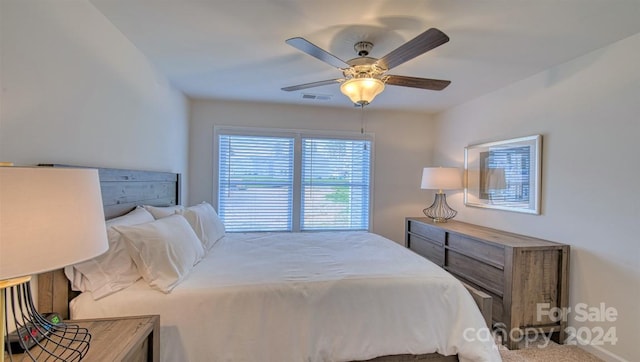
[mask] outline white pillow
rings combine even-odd
[[[158,219],[166,217],[172,215],[176,213],[176,211],[184,209],[185,208],[181,205],[170,206],[164,207],[160,207],[148,205],[144,205],[143,207],[149,212],[152,214],[155,219]]]
[[[108,251],[101,255],[88,261],[65,267],[65,274],[70,281],[74,290],[91,292],[94,299],[96,300],[125,288],[136,282],[141,276],[128,252],[120,234],[113,227],[118,226],[135,225],[154,221],[153,216],[142,207],[138,207],[127,214],[106,221],[107,234],[109,245]]]
[[[128,250],[140,273],[150,286],[167,294],[182,281],[191,270],[194,265],[204,256],[204,250],[200,241],[184,217],[180,215],[175,214],[145,224],[133,226],[119,226],[115,228],[123,237]]]
[[[177,211],[177,213],[183,215],[189,223],[202,243],[205,250],[209,250],[215,243],[225,235],[225,226],[219,218],[214,208],[209,204],[203,201],[203,203]]]

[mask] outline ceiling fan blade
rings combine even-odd
[[[349,66],[347,63],[326,51],[322,49],[303,38],[299,37],[295,37],[286,40],[285,42],[290,45],[303,52],[316,58],[337,68],[348,68]]]
[[[449,37],[437,28],[431,28],[392,51],[377,61],[377,64],[386,69],[389,70],[420,55],[449,41]]]
[[[440,91],[447,87],[451,82],[447,80],[442,80],[422,78],[403,76],[393,75],[389,75],[385,83],[389,85],[402,86],[409,87],[432,90]]]
[[[303,84],[292,86],[281,88],[281,90],[286,91],[293,91],[305,89],[315,87],[327,85],[337,83],[341,83],[345,81],[345,79],[341,78],[337,78],[339,79],[334,79],[315,82]]]

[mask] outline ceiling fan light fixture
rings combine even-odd
[[[384,90],[385,86],[384,82],[377,78],[365,77],[360,78],[352,78],[342,83],[340,88],[341,92],[349,98],[353,103],[361,105],[366,105],[372,102],[374,98]]]

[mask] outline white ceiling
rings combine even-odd
[[[630,0],[318,0],[90,0],[176,87],[190,97],[354,107],[340,92],[337,84],[290,92],[280,91],[281,87],[341,77],[340,71],[285,44],[285,39],[300,36],[344,60],[355,58],[354,43],[363,39],[375,44],[370,56],[379,58],[431,27],[439,28],[451,38],[449,42],[393,69],[391,74],[451,80],[452,84],[441,92],[393,86],[389,86],[368,107],[380,109],[405,109],[426,112],[437,112],[467,101],[634,34],[640,32],[640,0]],[[332,96],[328,102],[301,99],[304,93]]]

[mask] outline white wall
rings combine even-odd
[[[420,189],[420,180],[422,167],[430,165],[432,154],[432,131],[433,123],[428,115],[405,112],[381,112],[372,107],[364,110],[366,125],[366,132],[375,133],[373,212],[373,231],[400,243],[404,243],[404,217],[419,215],[429,197]],[[309,106],[278,105],[255,103],[194,100],[191,105],[189,201],[191,204],[203,201],[213,202],[216,198],[213,188],[213,133],[214,125],[284,128],[318,130],[333,130],[359,132],[361,125],[361,109],[343,109]]]
[[[2,0],[0,26],[0,84],[2,92],[0,102],[0,161],[11,161],[20,165],[32,165],[43,162],[106,167],[129,168],[181,172],[186,176],[188,161],[188,102],[182,94],[174,90],[139,51],[98,11],[87,1],[42,1]]]
[[[584,326],[583,337],[599,327],[616,329],[618,343],[586,347],[604,359],[636,361],[640,360],[640,249],[640,193],[636,190],[640,176],[638,142],[640,135],[640,33],[631,37],[450,110],[437,116],[437,160],[456,162],[463,166],[463,150],[466,145],[535,134],[543,134],[542,215],[538,216],[467,207],[463,206],[461,192],[452,196],[450,204],[460,212],[456,219],[565,243],[571,244],[570,275],[570,306],[581,302],[597,308],[602,303],[617,309],[619,315],[615,323],[578,323],[570,313],[569,325],[576,327]]]
[[[602,302],[617,309],[620,316],[615,323],[586,323],[587,328],[615,326],[619,343],[598,347],[600,356],[610,360],[640,360],[640,312],[637,304],[640,299],[640,194],[634,190],[640,176],[636,145],[640,132],[640,71],[640,35],[634,36],[441,114],[434,123],[429,115],[366,109],[367,131],[376,133],[373,231],[403,243],[404,216],[419,216],[433,194],[418,189],[421,169],[429,165],[462,166],[464,145],[533,134],[544,134],[542,215],[538,216],[464,207],[461,193],[450,194],[449,203],[460,212],[457,219],[571,244],[570,305],[583,302],[596,307]],[[1,0],[0,5],[0,160],[29,165],[44,162],[182,172],[186,176],[185,190],[190,189],[188,202],[213,201],[212,178],[213,125],[230,125],[327,130],[360,130],[360,111],[308,106],[291,106],[195,100],[190,105],[124,36],[87,1],[45,1]],[[583,325],[571,320],[571,326]],[[432,149],[438,139],[435,155]]]

